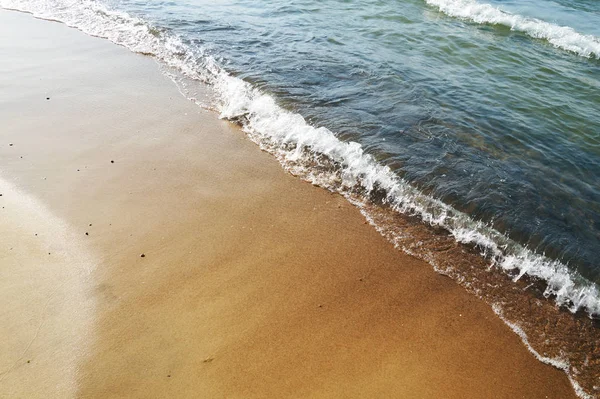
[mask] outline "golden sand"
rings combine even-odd
[[[58,24],[7,11],[0,11],[0,226],[0,396],[10,398],[116,397],[163,398],[280,398],[284,397],[389,398],[566,398],[575,396],[565,374],[536,360],[512,331],[484,304],[425,263],[397,251],[364,220],[359,211],[343,199],[286,174],[271,156],[262,152],[235,127],[183,98],[151,59]]]

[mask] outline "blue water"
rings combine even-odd
[[[202,47],[232,73],[275,97],[280,105],[304,116],[313,125],[326,127],[343,140],[359,142],[365,150],[416,187],[504,233],[538,253],[563,262],[594,281],[600,281],[600,266],[595,258],[600,248],[600,54],[585,57],[500,25],[476,23],[449,16],[420,0],[398,1],[213,1],[191,0],[163,1],[121,1],[112,5],[179,34],[189,44]],[[600,35],[600,3],[593,1],[559,1],[531,0],[491,2],[509,12],[572,28],[581,35]]]
[[[270,96],[279,109],[304,117],[296,124],[324,128],[342,143],[359,142],[363,154],[429,198],[439,200],[470,220],[437,223],[455,234],[480,222],[494,232],[484,234],[486,239],[466,240],[478,244],[493,241],[500,250],[514,245],[502,240],[505,237],[540,257],[543,264],[555,262],[573,272],[573,279],[600,282],[600,264],[595,259],[600,248],[600,3],[594,0],[208,1],[208,0],[138,1],[138,0],[0,0],[0,6],[20,9],[57,20],[155,57],[190,74],[198,71],[211,84],[217,69],[250,84],[251,89]],[[223,116],[255,115],[261,122],[252,129],[278,136],[271,111],[248,112],[248,105]],[[226,104],[246,95],[215,84]],[[345,154],[333,163],[352,170],[358,181],[366,173],[354,167]],[[428,204],[425,220],[437,220],[447,209]],[[532,275],[548,280],[548,268],[557,269],[556,263]],[[516,268],[531,269],[522,265],[529,256],[517,256]],[[408,202],[424,202],[402,197],[397,202],[403,206]],[[294,145],[304,140],[297,133]]]
[[[596,321],[564,313],[566,309],[600,319],[600,263],[595,259],[600,250],[600,3],[596,0],[415,0],[400,1],[352,0],[291,1],[209,0],[0,0],[0,7],[23,10],[43,18],[55,20],[156,58],[162,69],[191,100],[194,82],[206,82],[214,94],[207,106],[215,109],[224,117],[242,125],[250,138],[275,155],[290,172],[346,196],[362,210],[386,237],[406,251],[427,260],[488,301],[523,338],[540,359],[566,371],[581,398],[600,387],[600,330]],[[474,262],[463,249],[446,253],[448,240],[470,245],[485,255]],[[492,274],[490,264],[513,279],[487,277],[478,271]],[[542,295],[555,301],[560,308],[546,302],[531,306]],[[398,214],[408,216],[400,224]],[[434,253],[426,246],[433,241]]]

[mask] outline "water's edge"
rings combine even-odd
[[[497,315],[518,335],[537,358],[566,372],[578,396],[585,398],[595,397],[600,389],[596,380],[600,372],[600,362],[589,361],[600,357],[600,331],[594,317],[600,313],[600,296],[596,286],[573,274],[562,264],[533,253],[482,223],[473,220],[443,203],[420,193],[364,152],[358,144],[341,142],[328,129],[311,127],[301,116],[281,109],[273,98],[260,92],[247,83],[228,74],[213,59],[187,47],[175,37],[159,38],[146,32],[148,25],[123,13],[104,10],[120,24],[125,22],[135,26],[136,31],[132,39],[124,39],[122,27],[82,27],[73,21],[12,8],[16,11],[28,12],[38,18],[62,22],[93,36],[105,38],[134,52],[154,57],[167,77],[175,82],[184,96],[197,102],[192,87],[199,82],[208,85],[214,93],[216,104],[214,108],[224,118],[238,124],[260,148],[274,155],[286,170],[303,179],[344,196],[360,210],[375,228],[398,248],[429,263],[440,273],[447,275],[492,306]]]

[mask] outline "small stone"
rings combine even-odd
[[[9,143],[9,146],[12,147],[13,145],[13,143]]]
[[[78,173],[80,170],[81,169],[77,169]]]
[[[2,195],[4,194],[0,194],[0,198]]]
[[[170,374],[166,376],[169,378],[172,376]]]
[[[46,97],[46,100],[50,100],[50,97]]]
[[[31,364],[31,360],[27,360],[28,365],[30,362]]]
[[[111,160],[111,163],[114,164],[114,160]]]
[[[90,234],[87,232],[85,232],[85,235],[88,236]]]
[[[90,223],[89,226],[90,227],[93,225]]]
[[[139,256],[143,258],[145,257],[145,254],[143,253]]]

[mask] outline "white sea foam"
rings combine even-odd
[[[481,24],[494,24],[506,26],[515,31],[523,32],[534,38],[546,40],[556,47],[572,52],[584,57],[600,59],[600,38],[590,35],[582,34],[567,26],[560,26],[540,20],[510,13],[486,3],[479,3],[473,0],[425,0],[427,4],[437,7],[447,15],[475,22]]]
[[[209,83],[217,93],[219,110],[223,118],[238,120],[252,139],[279,159],[283,166],[292,171],[299,172],[308,180],[344,194],[359,191],[367,195],[374,190],[385,193],[383,200],[399,212],[419,216],[427,223],[447,229],[461,243],[476,245],[501,269],[517,273],[515,279],[527,276],[547,281],[546,295],[573,312],[584,309],[591,315],[600,315],[600,293],[597,287],[570,270],[562,263],[537,254],[521,246],[484,223],[476,221],[439,200],[424,195],[401,179],[388,167],[380,164],[357,143],[340,141],[329,129],[309,125],[301,115],[286,110],[279,106],[274,98],[262,92],[246,82],[229,74],[211,57],[205,55],[201,49],[187,47],[178,36],[157,30],[143,20],[118,11],[114,11],[93,0],[32,0],[25,2],[14,0],[0,0],[0,7],[32,12],[37,17],[57,20],[95,36],[106,38],[133,51],[150,55],[188,77]],[[438,3],[448,6],[452,4],[458,8],[459,3],[477,8],[477,4],[470,1],[428,0],[431,4]],[[318,162],[319,157],[326,157],[336,170],[315,169],[310,166]],[[482,7],[492,15],[500,11],[492,8]]]
[[[515,274],[517,279],[527,276],[547,281],[546,295],[573,312],[584,309],[591,315],[600,315],[600,294],[597,287],[571,271],[563,264],[532,252],[485,224],[474,220],[441,201],[424,195],[401,179],[388,167],[380,164],[357,143],[340,141],[328,128],[310,126],[301,115],[286,110],[279,106],[274,98],[260,91],[248,83],[229,74],[211,57],[205,55],[202,49],[189,47],[177,36],[155,29],[142,20],[121,12],[111,10],[94,0],[32,0],[25,2],[14,0],[0,0],[0,7],[30,12],[38,17],[60,21],[94,36],[106,38],[135,52],[151,55],[167,66],[190,78],[204,81],[213,87],[218,98],[217,108],[223,118],[239,121],[252,140],[275,155],[285,168],[302,176],[312,182],[346,195],[358,192],[367,195],[375,190],[385,193],[383,200],[398,212],[420,216],[424,222],[447,229],[458,242],[477,245],[485,255],[491,258],[495,266]],[[568,365],[560,360],[544,358],[531,348],[523,331],[514,324],[505,320],[539,359],[567,371]],[[426,0],[433,4],[477,4],[472,2],[458,1]],[[331,169],[313,168],[322,157],[327,157]],[[589,397],[570,376],[578,395],[583,398]],[[582,55],[600,54],[597,50],[580,50]],[[492,9],[491,14],[499,11]]]
[[[512,322],[505,318],[501,306],[497,305],[492,305],[493,310],[504,323],[510,327],[521,339],[527,348],[537,359],[543,363],[551,365],[564,371],[567,375],[571,384],[577,395],[579,397],[583,399],[594,399],[594,397],[585,392],[581,386],[577,383],[572,374],[571,367],[567,359],[559,358],[552,358],[542,355],[533,348],[529,342],[528,336],[522,328],[517,324]]]

